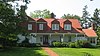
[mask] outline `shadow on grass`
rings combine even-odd
[[[0,51],[0,56],[48,56],[46,53],[45,54],[41,47],[35,47],[31,48],[21,47],[18,47],[14,48],[6,49],[2,51]]]
[[[82,52],[83,54],[83,56],[94,56],[91,54],[86,52]]]

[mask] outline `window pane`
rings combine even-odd
[[[59,24],[52,24],[52,30],[59,30]]]
[[[43,30],[43,24],[39,24],[39,30]]]
[[[56,30],[59,30],[59,24],[56,24]]]
[[[28,30],[32,30],[32,24],[28,24]]]
[[[71,30],[71,24],[64,24],[64,30]]]
[[[55,30],[55,24],[52,24],[52,30]]]

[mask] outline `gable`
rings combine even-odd
[[[34,22],[36,21],[32,18],[28,16],[27,17],[29,22]]]

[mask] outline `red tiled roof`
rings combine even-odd
[[[72,22],[72,26],[75,28],[82,28],[80,22],[79,23],[78,19],[70,19],[68,20]]]
[[[86,35],[86,36],[91,37],[97,37],[97,35],[94,30],[90,29],[82,29],[83,31]]]
[[[82,30],[77,29],[79,28],[82,29],[82,28],[79,21],[77,20],[79,19],[68,19],[71,23],[72,23],[72,27],[74,28],[76,32],[83,33]],[[56,20],[61,24],[59,25],[63,28],[64,27],[64,23],[67,19],[54,19],[50,18],[44,18],[46,19],[42,19],[46,21],[48,26],[51,28],[51,23],[55,20]],[[35,18],[34,20],[38,21],[39,19],[40,18]]]

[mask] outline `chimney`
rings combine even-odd
[[[54,18],[54,20],[56,16],[52,11],[51,16],[51,18]]]
[[[95,25],[92,21],[91,26],[91,27],[88,28],[91,29],[95,30]]]

